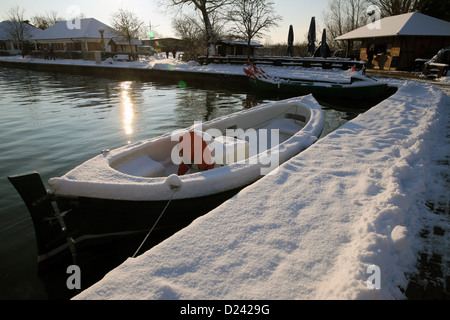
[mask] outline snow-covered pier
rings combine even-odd
[[[448,78],[435,82],[448,90],[439,88],[431,82],[414,80],[382,79],[400,88],[394,95],[328,135],[280,167],[277,174],[265,177],[243,190],[239,194],[148,251],[135,258],[130,258],[97,283],[81,292],[73,299],[179,299],[183,300],[236,299],[385,299],[425,298],[431,286],[438,289],[438,299],[449,296],[449,275],[444,267],[449,265],[450,216],[449,211],[449,118],[450,104]],[[243,76],[242,66],[216,65],[201,66],[174,60],[155,59],[127,65],[120,63],[104,68],[136,68],[211,74]],[[348,71],[266,67],[270,75],[297,78],[340,80],[351,77]],[[6,58],[0,60],[15,63],[21,58]],[[435,272],[428,278],[431,262]],[[52,61],[47,63],[73,63],[66,61]],[[96,62],[82,62],[94,67]]]
[[[449,230],[448,199],[449,121],[450,99],[443,91],[429,84],[394,80],[399,89],[397,93],[327,136],[280,167],[277,174],[265,177],[242,191],[236,196],[155,247],[135,258],[131,258],[105,276],[101,281],[79,294],[75,299],[296,299],[407,299],[408,285],[418,272],[418,259],[420,254],[429,250],[440,255],[443,265],[449,262],[448,249]],[[425,230],[439,226],[441,233],[433,233],[435,238],[423,236]],[[430,200],[444,208],[441,214],[431,211]]]

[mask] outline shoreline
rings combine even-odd
[[[237,88],[244,89],[250,88],[247,77],[248,76],[235,74],[227,74],[203,72],[199,72],[180,70],[166,70],[151,68],[134,67],[127,65],[100,65],[90,61],[83,61],[83,63],[63,63],[66,62],[73,62],[73,60],[62,60],[65,62],[58,63],[58,61],[51,63],[46,63],[42,61],[8,61],[0,58],[0,67],[19,68],[37,71],[58,72],[73,74],[93,75],[107,77],[117,77],[127,79],[136,79],[152,81],[170,81],[175,84],[186,85],[179,83],[189,81],[198,84],[210,84],[212,80],[221,83],[226,81],[229,85],[232,79],[232,86]]]
[[[51,61],[40,59],[34,59],[14,57],[0,57],[0,67],[18,68],[37,71],[90,75],[105,77],[112,77],[116,79],[148,81],[159,81],[177,85],[181,88],[190,87],[221,87],[233,92],[253,93],[259,96],[275,96],[281,99],[288,99],[297,95],[269,90],[255,90],[248,77],[243,71],[243,65],[220,65],[212,64],[205,66],[190,62],[183,62],[173,59],[164,59],[156,58],[131,62],[116,62],[109,64],[105,61],[98,65],[95,61],[75,60],[55,60]],[[276,77],[281,77],[285,76],[291,79],[324,82],[350,82],[353,75],[360,75],[362,72],[352,72],[348,70],[292,67],[269,67],[265,67],[266,72]],[[396,91],[396,86],[388,86],[386,92],[379,96],[369,99],[347,98],[313,94],[316,100],[323,105],[330,105],[340,109],[368,109],[386,99]]]

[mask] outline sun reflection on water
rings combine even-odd
[[[127,82],[123,82],[120,84],[121,94],[121,104],[123,108],[122,115],[122,121],[124,126],[124,130],[126,135],[130,135],[133,134],[133,126],[134,110],[134,106],[131,100],[130,95],[131,82],[129,81],[125,81]]]

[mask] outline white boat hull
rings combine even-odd
[[[86,197],[103,199],[137,201],[159,201],[169,199],[173,193],[166,180],[169,175],[175,173],[176,169],[170,159],[172,150],[176,147],[178,141],[171,141],[171,133],[146,141],[140,142],[104,153],[82,164],[61,177],[50,179],[49,184],[56,195],[64,197]],[[201,128],[205,131],[213,128],[225,132],[227,128],[258,129],[279,129],[281,143],[273,150],[268,149],[268,154],[277,157],[277,165],[281,164],[308,147],[317,140],[323,129],[323,117],[321,108],[311,95],[303,97],[281,101],[239,112],[204,123]],[[238,188],[249,184],[259,179],[270,171],[276,169],[273,164],[262,161],[262,154],[256,154],[243,161],[226,165],[210,170],[187,175],[180,177],[182,184],[174,199],[186,199],[206,196]],[[283,135],[284,128],[270,127],[274,120],[283,120],[288,113],[297,115],[305,118],[306,122],[299,130],[292,135]],[[160,176],[140,176],[131,171],[140,171],[140,169],[133,169],[138,165],[147,162],[148,168],[141,171],[158,172]]]

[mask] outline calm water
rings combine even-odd
[[[111,149],[192,125],[194,121],[205,121],[274,100],[274,98],[259,98],[245,92],[231,92],[224,88],[206,88],[189,84],[187,88],[181,88],[175,84],[161,84],[136,80],[126,80],[79,75],[30,71],[0,67],[0,267],[0,299],[47,299],[56,297],[49,294],[48,286],[37,274],[36,250],[33,225],[28,212],[21,199],[7,179],[7,176],[38,170],[46,184],[49,178],[63,174],[75,166],[96,155],[103,149]],[[348,113],[324,107],[326,122],[324,134],[330,133],[359,112]]]

